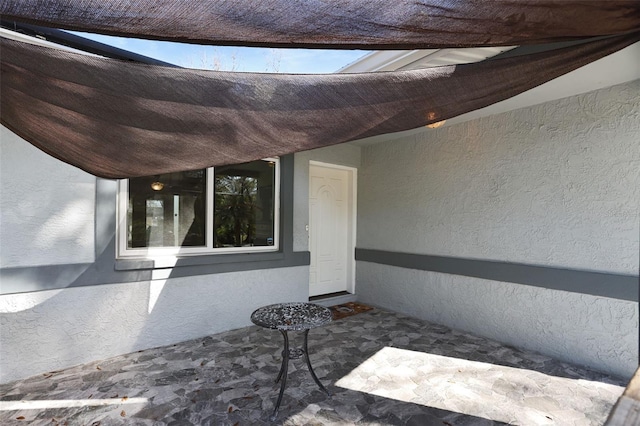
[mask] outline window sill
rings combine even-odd
[[[189,267],[211,265],[224,265],[240,263],[266,262],[281,261],[285,259],[285,255],[280,251],[274,251],[270,252],[238,253],[222,253],[192,256],[176,257],[171,256],[154,258],[126,258],[116,259],[115,265],[115,269],[119,271],[144,270],[169,269],[183,267]]]

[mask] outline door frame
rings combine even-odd
[[[355,251],[357,231],[357,168],[313,160],[309,160],[309,171],[311,166],[315,166],[333,169],[343,170],[349,172],[349,176],[350,184],[348,185],[350,192],[349,213],[349,224],[351,231],[348,236],[347,255],[348,268],[347,281],[347,293],[355,294],[356,265],[355,260]],[[310,208],[309,211],[308,223],[310,223]],[[309,178],[308,187],[310,184],[310,173],[308,173]],[[309,243],[308,249],[311,253],[311,247]],[[309,203],[309,193],[307,203]]]

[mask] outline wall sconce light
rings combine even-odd
[[[155,182],[151,183],[151,188],[155,191],[159,191],[163,189],[164,188],[164,184],[162,182],[158,181],[153,181]]]
[[[446,120],[436,122],[426,125],[427,128],[438,128],[445,124]],[[435,112],[429,112],[427,115],[427,119],[431,121],[437,118],[438,118]]]

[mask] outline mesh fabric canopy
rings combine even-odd
[[[423,126],[481,108],[520,93],[605,56],[640,40],[640,23],[639,2],[506,1],[502,2],[426,1],[378,4],[374,1],[317,2],[267,1],[255,5],[251,2],[83,1],[46,1],[24,0],[1,5],[2,16],[37,24],[155,38],[222,43],[322,46],[368,45],[406,47],[478,45],[538,42],[598,35],[622,34],[547,52],[468,64],[419,70],[364,74],[292,75],[215,72],[146,65],[84,55],[2,39],[1,123],[44,151],[99,177],[120,178],[156,174],[241,162],[300,151]],[[295,10],[302,14],[270,21],[265,18]],[[364,14],[385,15],[377,20],[365,19]]]
[[[534,44],[632,32],[640,29],[640,2],[627,0],[326,0],[141,0],[132,1],[111,0],[4,0],[0,6],[0,12],[5,20],[13,20],[45,26],[124,36],[223,45],[384,49],[410,49]]]

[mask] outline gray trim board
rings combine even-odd
[[[504,282],[527,285],[544,288],[638,302],[640,279],[637,275],[628,275],[551,267],[545,266],[472,259],[438,256],[356,248],[355,253],[356,261],[369,262],[398,267],[472,277]]]
[[[95,259],[94,263],[47,265],[30,267],[0,268],[0,294],[21,293],[75,287],[145,281],[151,280],[154,270],[168,268],[156,268],[151,260],[116,259],[116,208],[117,182],[113,180],[97,179],[96,185],[95,216]],[[169,278],[176,278],[223,273],[302,266],[307,266],[310,262],[310,252],[293,252],[293,184],[294,166],[293,155],[281,156],[280,229],[280,249],[275,252],[219,254],[201,256],[185,257],[179,260],[171,270]]]
[[[177,67],[176,65],[102,43],[76,35],[66,31],[53,28],[44,27],[13,21],[9,21],[2,19],[0,22],[1,27],[20,33],[46,40],[61,45],[102,56],[122,60],[131,61],[148,64],[172,67]]]

